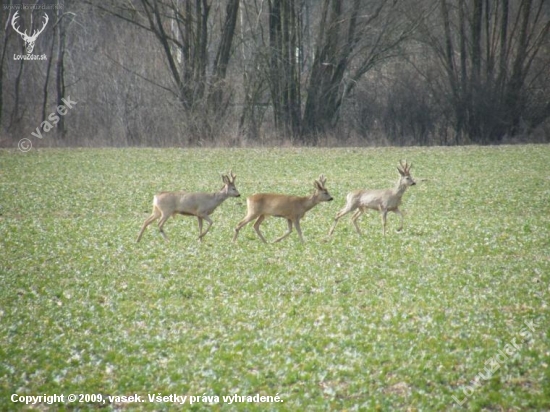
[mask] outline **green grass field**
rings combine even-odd
[[[550,310],[550,145],[521,146],[445,148],[326,149],[94,149],[0,151],[0,410],[21,410],[20,396],[64,394],[65,403],[34,405],[32,410],[86,410],[103,407],[107,410],[169,410],[182,408],[173,402],[149,402],[148,396],[185,395],[187,410],[467,410],[550,410]],[[263,245],[250,224],[241,230],[237,243],[232,243],[233,228],[246,214],[246,195],[269,191],[303,195],[313,192],[313,181],[323,172],[334,201],[315,206],[302,221],[305,244],[300,243],[296,232],[281,243]],[[155,225],[150,225],[139,244],[134,243],[140,227],[150,213],[153,194],[162,190],[217,191],[222,185],[220,174],[232,168],[237,175],[236,184],[243,197],[227,199],[213,214],[214,225],[201,245],[197,240],[197,219],[178,216],[165,224],[169,242],[164,242]],[[402,209],[406,212],[404,230],[397,234],[398,216],[389,214],[387,236],[383,237],[379,213],[370,212],[359,220],[364,236],[357,235],[347,215],[341,219],[332,238],[326,238],[335,213],[344,205],[347,192],[359,188],[383,188],[395,185],[399,158],[413,161],[412,175],[419,183],[405,192]],[[285,232],[286,221],[270,217],[261,227],[268,241]],[[222,396],[277,396],[283,402],[232,402]],[[67,403],[68,394],[100,394],[103,402],[81,402]],[[139,394],[144,402],[123,403],[124,399],[107,397]]]

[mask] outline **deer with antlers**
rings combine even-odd
[[[167,238],[163,230],[163,225],[170,216],[179,214],[189,216],[196,216],[198,220],[199,234],[198,240],[202,242],[202,238],[208,233],[213,222],[209,217],[221,203],[230,197],[237,197],[241,196],[235,186],[235,181],[236,177],[231,170],[229,175],[221,175],[224,185],[218,192],[212,193],[189,193],[184,191],[174,192],[161,192],[154,196],[153,205],[153,211],[150,217],[145,221],[137,238],[137,242],[139,242],[146,227],[156,220],[160,218],[158,225],[160,232],[166,240]],[[203,220],[207,220],[208,226],[204,232],[202,231],[203,225]]]
[[[310,196],[303,197],[268,193],[263,193],[255,194],[247,198],[247,216],[236,226],[233,241],[236,241],[240,229],[251,221],[255,219],[254,228],[257,234],[264,243],[268,243],[259,229],[262,222],[269,216],[281,217],[286,219],[288,224],[288,229],[286,233],[274,241],[279,242],[291,234],[293,225],[294,225],[302,243],[304,242],[299,220],[305,215],[305,213],[321,202],[334,200],[325,187],[326,179],[324,175],[320,175],[318,179],[314,181],[315,192]]]
[[[351,220],[358,234],[362,235],[356,220],[369,209],[378,210],[382,213],[383,233],[385,236],[386,230],[386,221],[387,213],[391,211],[399,215],[401,219],[401,226],[396,230],[400,231],[403,227],[403,217],[402,213],[399,209],[403,195],[408,187],[417,184],[410,174],[412,163],[409,166],[406,161],[404,165],[400,160],[400,167],[397,168],[401,176],[395,188],[391,189],[365,190],[356,190],[348,193],[345,206],[337,214],[328,235],[332,234],[340,218],[350,212],[355,211],[351,218]]]
[[[16,11],[11,21],[13,29],[21,36],[24,41],[27,54],[31,54],[34,48],[36,40],[38,37],[44,30],[49,20],[48,14],[44,13],[44,22],[42,28],[33,32],[32,36],[27,35],[26,30],[23,32],[20,31],[18,27],[16,27],[16,21],[19,17],[18,12],[20,11]],[[31,21],[32,26],[32,20]]]

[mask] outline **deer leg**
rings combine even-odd
[[[352,215],[351,220],[356,230],[359,235],[363,235],[362,234],[359,227],[357,223],[357,219],[363,214],[365,210],[362,208],[360,208]]]
[[[261,224],[265,219],[265,215],[260,215],[256,221],[253,226],[256,232],[261,239],[264,243],[267,243],[266,239],[264,237],[259,228]]]
[[[299,219],[297,219],[294,224],[294,225],[302,243],[304,243],[304,241],[302,233]]]
[[[276,238],[275,243],[279,242],[287,237],[291,234],[292,230],[292,221],[291,219],[287,219],[288,227],[288,229],[286,233],[277,239]],[[297,224],[296,228],[301,238],[301,231],[299,231],[299,223],[295,223]]]
[[[388,213],[387,209],[383,209],[385,210],[382,210],[382,214],[383,232],[384,237],[386,232],[386,227],[387,211]]]
[[[163,227],[166,221],[170,216],[169,214],[162,214],[161,218],[158,224],[159,230],[165,240],[169,240],[164,232]]]
[[[232,240],[235,242],[238,236],[239,230],[255,218],[258,216],[252,215],[248,215],[240,222],[239,222],[234,231],[235,231],[234,236]]]
[[[403,216],[402,212],[398,209],[397,209],[393,212],[400,216],[400,226],[397,230],[398,232],[402,230],[403,228]]]
[[[201,239],[202,230],[203,224],[203,219],[201,217],[197,216],[198,224],[199,234],[199,238],[198,236],[199,242]]]
[[[204,216],[203,218],[199,218],[202,226],[202,221],[203,219],[207,221],[208,225],[206,229],[202,234],[200,232],[199,235],[199,241],[202,241],[202,238],[207,234],[211,227],[213,223],[209,216]]]
[[[339,219],[343,216],[352,211],[355,209],[352,205],[346,204],[346,206],[338,212],[334,219],[334,222],[329,232],[328,236],[331,236],[337,224]]]
[[[157,219],[161,216],[160,212],[155,208],[153,211],[152,215],[145,221],[139,233],[136,243],[139,242],[147,226]]]

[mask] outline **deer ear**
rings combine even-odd
[[[397,169],[401,176],[404,176],[405,174],[404,170],[403,172],[398,166]]]

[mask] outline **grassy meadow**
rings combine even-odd
[[[550,410],[550,145],[494,147],[342,149],[86,149],[0,150],[0,410],[175,410],[183,407],[168,399],[150,402],[148,396],[187,395],[184,410],[279,410],[283,411],[386,410]],[[296,232],[278,244],[262,244],[249,223],[232,244],[233,227],[246,215],[246,196],[262,191],[306,195],[313,191],[313,181],[323,172],[334,201],[318,204],[301,222],[305,243],[301,244]],[[202,243],[197,242],[197,219],[179,216],[169,219],[164,227],[169,240],[165,243],[154,224],[148,227],[140,243],[135,242],[140,227],[151,212],[152,196],[160,190],[217,191],[222,185],[220,174],[233,169],[241,198],[229,198],[213,214],[214,225]],[[414,162],[411,174],[418,182],[404,194],[405,227],[397,234],[399,217],[389,213],[387,235],[383,238],[380,214],[371,211],[359,220],[364,235],[357,235],[348,216],[341,219],[331,239],[326,237],[335,214],[344,205],[346,193],[354,189],[394,187],[399,158]],[[12,395],[101,394],[101,401],[30,405],[12,402]],[[284,219],[268,218],[261,227],[267,239],[272,241],[287,229]],[[281,402],[225,401],[222,396],[277,396]],[[141,402],[126,403],[122,396],[141,395]]]

